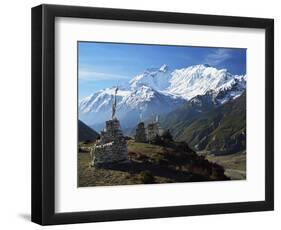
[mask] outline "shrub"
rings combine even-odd
[[[141,172],[141,177],[142,183],[146,184],[150,184],[154,183],[154,177],[150,171],[148,170],[144,171]]]
[[[162,145],[163,143],[163,141],[159,135],[156,135],[150,142],[152,143],[150,144]]]
[[[173,137],[170,132],[169,129],[167,130],[165,130],[162,136],[162,138],[166,141],[173,141]]]

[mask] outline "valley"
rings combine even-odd
[[[203,151],[204,152],[198,152],[199,155],[204,155],[208,161],[209,160],[211,162],[216,163],[224,167],[225,171],[225,175],[232,179],[233,180],[242,180],[246,179],[246,153],[245,151],[232,154],[223,155],[221,156],[217,156],[213,154],[209,154]]]

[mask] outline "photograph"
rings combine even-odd
[[[176,217],[197,216],[212,215],[212,219],[221,214],[239,213],[251,226],[258,214],[250,214],[255,218],[251,221],[245,213],[274,211],[274,144],[275,136],[274,49],[274,25],[276,20],[263,10],[259,12],[251,10],[238,15],[233,6],[230,11],[221,11],[218,15],[202,13],[181,7],[176,12],[173,6],[160,9],[157,3],[153,9],[151,0],[147,8],[141,9],[123,5],[119,8],[107,7],[43,4],[31,8],[31,120],[31,215],[31,221],[41,225],[75,224],[161,218],[172,219]],[[263,221],[256,226],[268,226],[268,221]],[[226,227],[232,221],[224,221]]]
[[[77,41],[78,81],[78,187],[125,185],[194,182],[238,180],[246,180],[246,84],[247,80],[246,69],[246,56],[247,50],[243,48],[207,47],[143,44],[114,43],[87,41]]]

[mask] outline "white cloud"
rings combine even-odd
[[[112,80],[120,80],[129,79],[129,77],[125,75],[123,75],[108,73],[98,72],[91,69],[81,69],[80,71],[79,69],[78,76],[79,80],[91,81],[95,81]]]
[[[225,49],[221,48],[222,49],[218,49],[212,53],[208,55],[207,56],[205,60],[206,63],[212,65],[217,65],[228,59],[232,57],[231,53],[229,49]]]

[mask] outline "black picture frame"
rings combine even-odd
[[[274,210],[274,204],[274,20],[270,19],[239,17],[164,12],[101,8],[85,7],[54,5],[41,5],[32,8],[32,211],[32,221],[42,225],[65,224],[91,222],[124,220],[150,218],[156,218],[216,214]],[[79,212],[65,213],[55,213],[55,90],[55,22],[55,17],[63,17],[97,19],[119,20],[145,22],[203,25],[249,28],[258,28],[265,29],[265,90],[266,94],[265,103],[265,116],[266,120],[265,135],[265,201],[195,205],[147,208]]]

